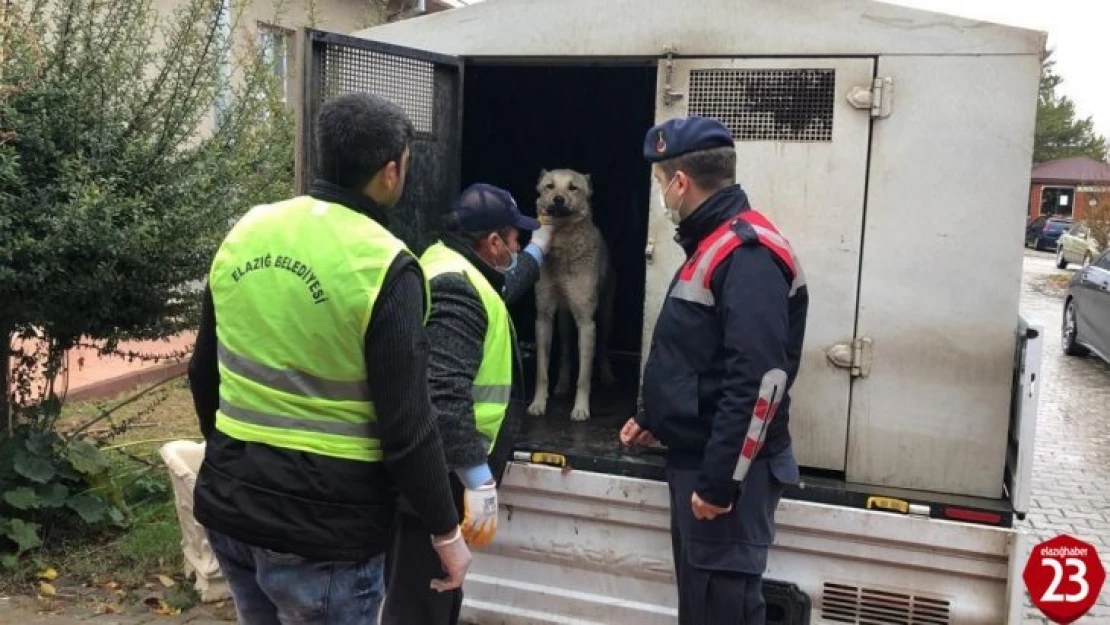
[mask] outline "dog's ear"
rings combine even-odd
[[[584,174],[585,188],[585,193],[587,198],[592,197],[593,190],[592,179],[591,174]]]
[[[541,168],[541,170],[536,186],[537,191],[542,191],[542,185],[544,180],[547,176],[549,172],[545,168]]]

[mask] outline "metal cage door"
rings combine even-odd
[[[317,30],[305,29],[306,56],[303,102],[300,121],[300,190],[305,193],[313,177],[315,162],[315,121],[321,105],[329,99],[351,92],[370,92],[390,99],[403,109],[415,127],[416,138],[412,149],[405,190],[398,205],[390,209],[390,230],[406,242],[415,253],[420,254],[434,238],[441,216],[459,191],[462,105],[462,64],[458,58]]]
[[[850,390],[855,372],[832,363],[828,354],[854,345],[871,117],[851,104],[848,96],[856,87],[872,85],[875,61],[870,58],[723,59],[683,58],[660,62],[656,108],[657,122],[689,114],[716,118],[729,128],[737,145],[737,179],[746,190],[753,207],[765,212],[790,240],[799,257],[808,284],[809,310],[801,371],[791,392],[790,423],[796,456],[803,466],[836,471],[845,471],[849,429]],[[649,344],[657,313],[668,293],[671,275],[685,259],[680,247],[669,243],[674,229],[659,206],[654,192],[648,236],[656,243],[645,300],[645,344]]]

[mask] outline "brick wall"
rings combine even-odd
[[[1084,218],[1089,202],[1092,197],[1098,198],[1100,202],[1106,201],[1110,195],[1110,185],[1079,185],[1072,187],[1075,191],[1073,196],[1072,219],[1080,221]],[[1052,184],[1032,183],[1029,197],[1028,218],[1032,219],[1041,215],[1041,197],[1044,187],[1066,187],[1070,185],[1060,184]]]

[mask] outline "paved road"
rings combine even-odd
[[[1096,545],[1106,568],[1110,569],[1110,367],[1095,358],[1078,359],[1065,356],[1060,349],[1062,294],[1046,293],[1040,286],[1046,276],[1057,273],[1051,254],[1026,252],[1021,313],[1033,322],[1044,326],[1045,345],[1042,357],[1042,385],[1033,474],[1033,507],[1025,522],[1025,529],[1042,540],[1065,532]],[[1110,624],[1110,587],[1102,590],[1098,606],[1077,623]],[[1026,624],[1049,623],[1027,599]]]

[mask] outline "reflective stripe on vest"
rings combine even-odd
[[[761,245],[770,250],[787,268],[791,277],[791,287],[789,295],[792,296],[806,283],[800,265],[789,243],[766,217],[754,210],[747,210],[724,223],[702,240],[692,256],[683,264],[669,296],[678,299],[708,306],[715,306],[715,298],[711,289],[711,281],[716,268],[737,248],[746,243],[736,230],[738,225],[750,227]]]
[[[486,314],[487,324],[483,345],[482,361],[473,383],[473,396],[476,426],[478,431],[488,442],[487,453],[491,451],[499,433],[511,397],[512,373],[512,335],[511,320],[504,302],[500,295],[480,272],[464,257],[438,241],[427,250],[420,259],[429,280],[445,273],[462,273],[475,288],[481,300]]]
[[[303,196],[280,203],[255,207],[238,221],[219,248],[208,278],[215,306],[221,398],[215,427],[230,438],[331,457],[367,462],[382,461],[376,416],[367,382],[364,344],[372,310],[388,269],[399,254],[409,253],[404,244],[367,216],[337,204],[325,203]]]

